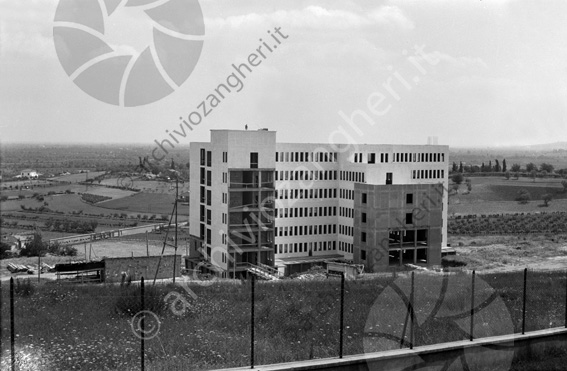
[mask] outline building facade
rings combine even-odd
[[[448,146],[432,145],[375,145],[284,143],[276,143],[276,132],[263,129],[258,131],[211,130],[211,142],[190,144],[190,233],[202,242],[202,254],[205,262],[225,277],[236,277],[253,267],[276,268],[287,273],[301,271],[314,263],[333,260],[364,264],[366,271],[378,271],[406,263],[436,265],[441,263],[441,248],[447,242],[447,186]]]

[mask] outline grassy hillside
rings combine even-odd
[[[113,286],[65,286],[45,284],[37,288],[21,285],[16,296],[16,348],[21,359],[42,370],[134,370],[139,368],[139,340],[134,335],[131,325],[132,315],[139,310],[139,288]],[[197,298],[191,298],[178,286],[161,286],[153,290],[146,288],[146,308],[156,313],[159,323],[147,318],[146,327],[155,326],[157,335],[146,341],[147,370],[203,370],[249,364],[250,284],[237,282],[217,282],[210,285],[189,284]],[[256,365],[335,356],[338,351],[340,281],[336,278],[322,281],[257,282],[255,299]],[[383,349],[400,348],[396,337],[402,336],[406,308],[397,293],[389,286],[392,282],[404,292],[408,292],[410,276],[400,275],[395,281],[392,276],[347,282],[345,300],[345,354],[356,354]],[[416,346],[467,338],[463,328],[467,328],[471,277],[464,274],[448,276],[424,274],[416,274]],[[486,300],[485,308],[475,321],[475,330],[478,337],[519,331],[521,327],[522,272],[477,276],[475,304]],[[565,273],[529,273],[526,331],[563,326],[564,314]],[[173,290],[184,296],[189,305],[181,316],[174,315],[169,302],[165,303],[164,296]],[[9,318],[2,316],[2,342],[7,345],[9,337]],[[7,312],[8,296],[4,281],[2,293],[2,312]],[[370,335],[376,328],[394,337]],[[444,279],[449,281],[444,295],[439,290]],[[7,352],[4,348],[3,367],[7,360]],[[436,304],[440,305],[437,312],[432,311]]]

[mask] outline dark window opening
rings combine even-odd
[[[361,250],[361,260],[366,260],[366,250],[362,249]]]
[[[389,185],[393,184],[393,173],[388,172],[387,174],[386,172],[386,184]]]
[[[200,165],[203,166],[205,165],[205,150],[206,149],[202,148],[200,150]]]
[[[362,223],[366,223],[367,221],[367,214],[363,212],[361,215],[361,221]]]
[[[412,193],[408,193],[407,195],[406,193],[406,203],[409,204],[413,204],[413,195]]]
[[[366,232],[361,232],[361,242],[366,242]]]
[[[407,224],[413,224],[413,213],[406,213],[405,222]]]
[[[207,166],[210,167],[212,163],[212,153],[211,151],[207,151]]]
[[[362,193],[361,196],[361,200],[362,204],[366,204],[367,202],[367,195],[366,193]]]
[[[254,152],[251,152],[250,155],[250,168],[258,168],[258,153]]]

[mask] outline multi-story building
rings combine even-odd
[[[275,267],[288,273],[304,270],[315,263],[333,260],[364,264],[366,271],[378,271],[406,263],[436,265],[441,263],[441,248],[447,242],[447,176],[448,146],[435,145],[333,144],[276,143],[276,132],[263,129],[258,131],[238,130],[212,130],[210,143],[190,143],[190,233],[202,243],[202,253],[205,261],[226,277],[236,277],[249,269]]]

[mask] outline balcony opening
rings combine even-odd
[[[417,256],[417,263],[424,264],[428,263],[427,262],[427,249],[418,249],[416,250]]]
[[[426,229],[418,229],[417,232],[417,246],[428,246],[428,230]]]

